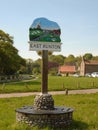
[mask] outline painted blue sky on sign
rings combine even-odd
[[[26,58],[37,59],[38,57],[37,53],[29,51],[29,46],[28,42],[29,38],[29,28],[33,21],[35,19],[39,17],[43,17],[47,18],[52,21],[54,21],[58,23],[61,29],[61,36],[62,48],[60,53],[55,53],[57,54],[61,54],[65,56],[68,56],[69,54],[73,54],[76,56],[85,54],[86,52],[91,53],[94,55],[98,55],[98,4],[98,0],[0,0],[0,29],[3,30],[13,36],[14,36],[14,46],[19,50],[19,54],[23,57]]]
[[[50,30],[55,30],[60,29],[59,25],[55,22],[53,21],[47,20],[49,19],[42,17],[44,18],[40,17],[42,18],[36,18],[33,22],[30,28],[37,28],[37,27],[39,24],[41,29]]]

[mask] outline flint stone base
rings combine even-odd
[[[35,107],[31,106],[24,106],[24,107],[16,109],[16,118],[17,122],[24,123],[25,123],[33,127],[36,126],[40,127],[38,128],[43,128],[49,126],[47,127],[56,128],[64,128],[64,129],[68,127],[71,124],[72,120],[73,109],[72,108],[60,107],[54,107],[54,110],[36,110]]]
[[[53,110],[54,108],[54,101],[51,95],[49,94],[39,94],[41,95],[37,95],[34,100],[34,108],[37,110]]]
[[[34,100],[34,105],[30,106],[25,106],[21,108],[16,109],[16,118],[17,122],[24,123],[25,123],[33,127],[35,126],[39,126],[37,127],[41,128],[47,127],[56,128],[54,129],[59,128],[64,128],[64,129],[68,127],[71,124],[72,120],[73,109],[72,108],[64,107],[54,107],[54,101],[51,95],[49,94],[39,94],[41,95],[37,95]]]

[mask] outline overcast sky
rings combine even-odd
[[[40,17],[44,17],[52,21],[54,21],[58,23],[61,29],[61,37],[62,47],[61,52],[56,52],[53,54],[61,54],[65,56],[69,56],[67,55],[72,54],[76,56],[82,55],[86,53],[91,53],[94,55],[98,55],[98,0],[0,0],[0,29],[4,31],[14,37],[14,46],[19,50],[19,54],[23,57],[26,58],[30,58],[34,60],[36,60],[38,57],[37,53],[33,51],[29,51],[29,43],[28,45],[29,37],[29,28],[35,19]]]

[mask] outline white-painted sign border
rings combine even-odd
[[[57,42],[41,42],[33,41],[29,41],[29,50],[31,51],[35,51],[46,50],[60,52],[61,50],[61,44],[63,43]]]

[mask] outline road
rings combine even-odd
[[[17,97],[21,97],[28,96],[42,94],[39,92],[26,92],[24,93],[18,93],[4,94],[0,94],[0,98],[6,98]],[[86,94],[97,93],[98,91],[98,89],[88,89],[84,90],[70,90],[69,89],[68,94]],[[52,95],[63,94],[67,94],[66,91],[53,91],[51,92],[47,92]]]

